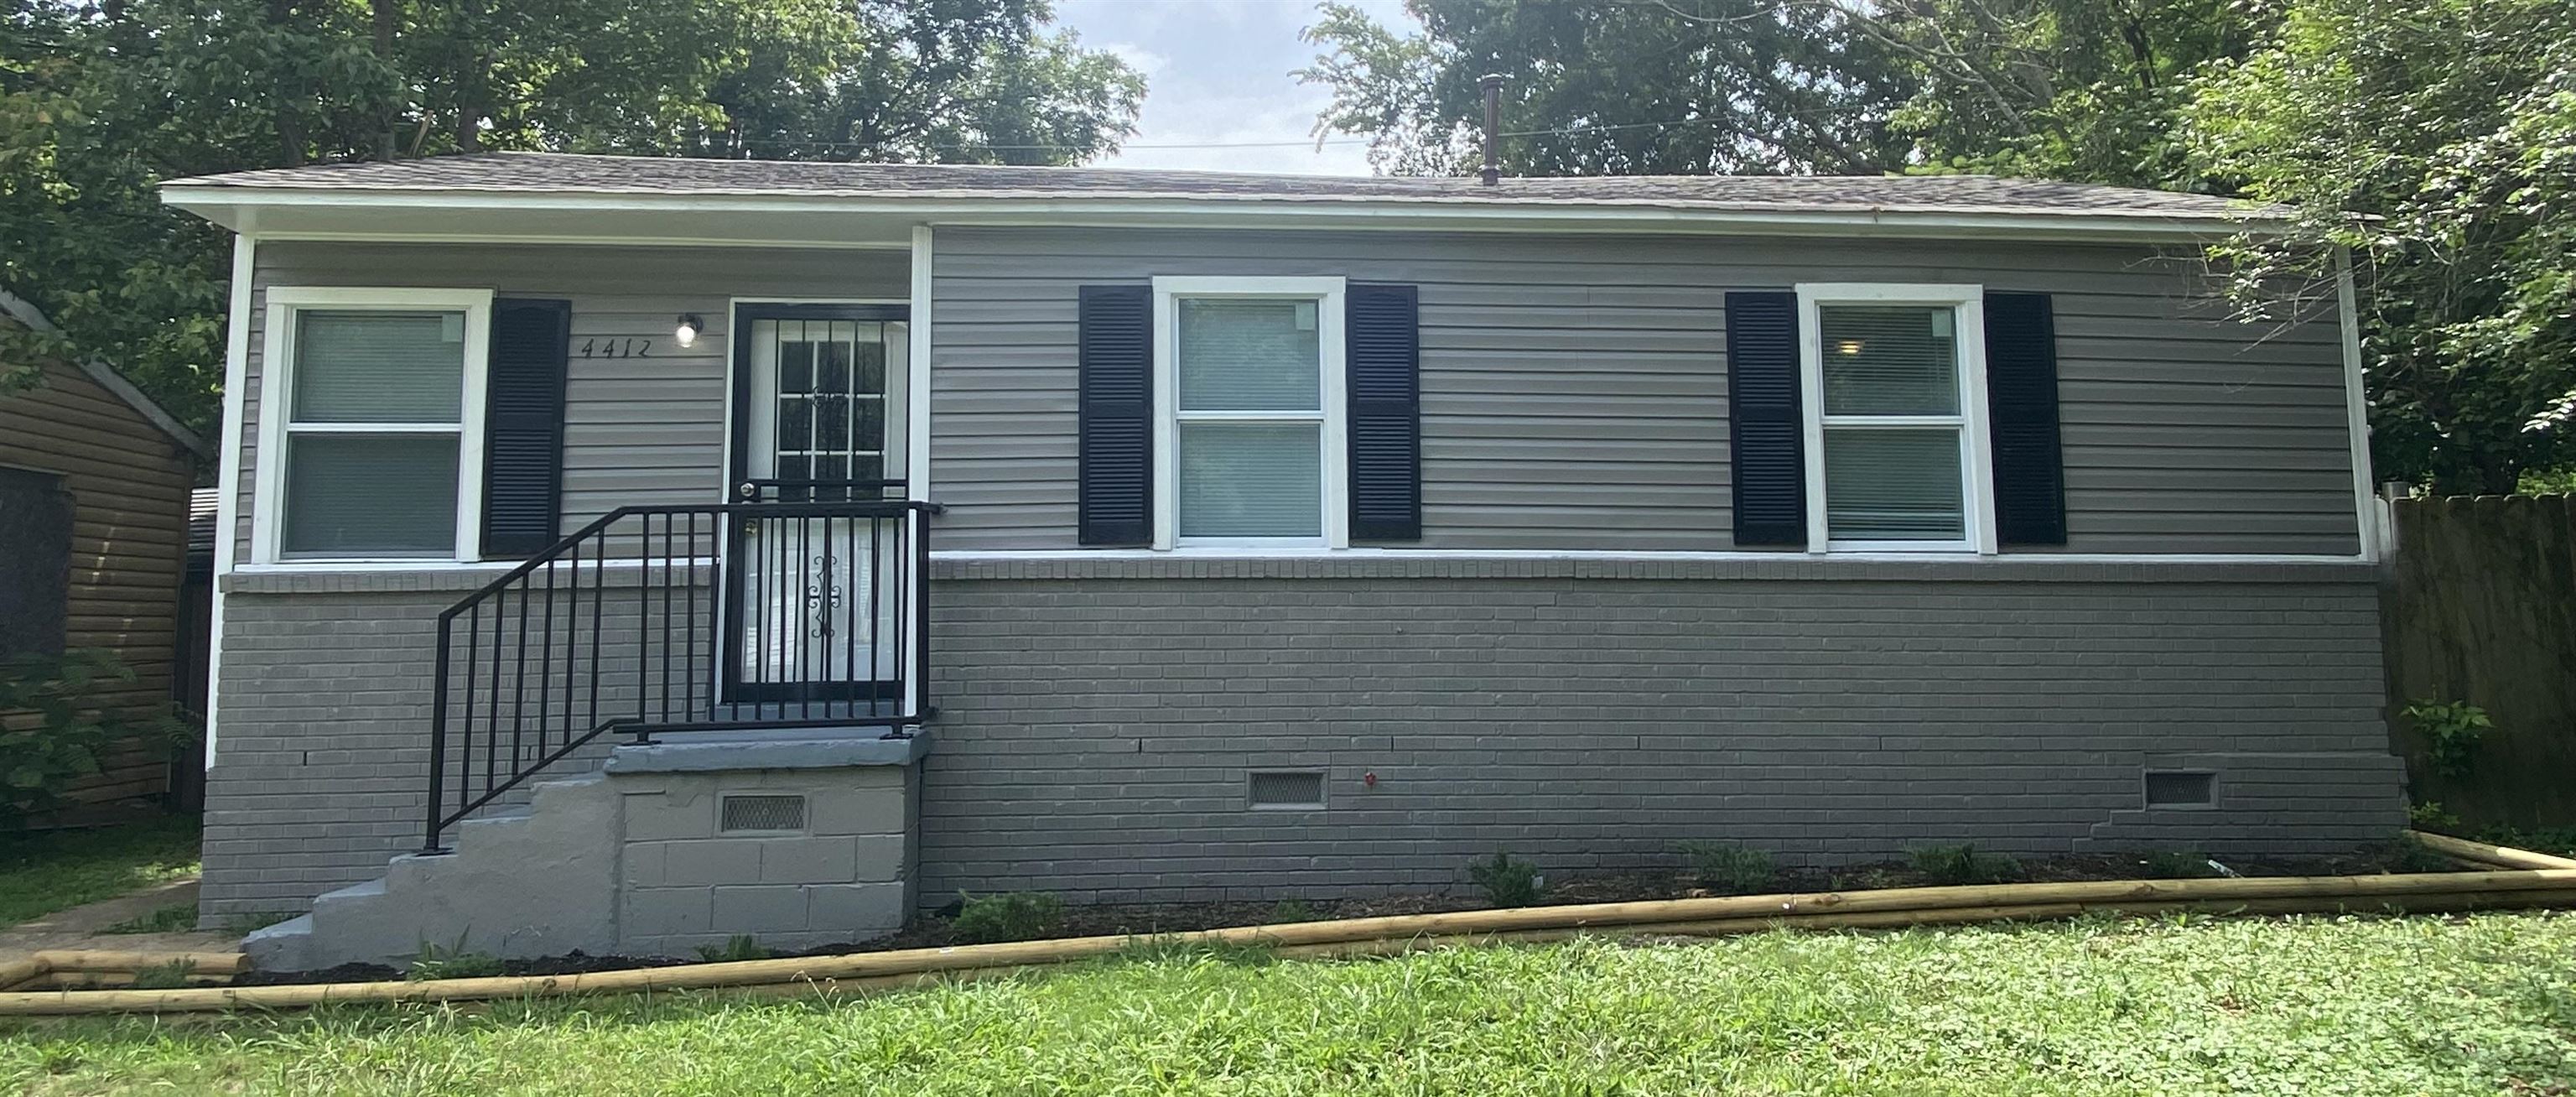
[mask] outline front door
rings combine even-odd
[[[904,519],[900,514],[833,514],[831,504],[903,499],[908,332],[903,306],[745,304],[734,315],[733,495],[737,501],[819,505],[748,517],[731,525],[727,544],[728,612],[725,694],[733,703],[756,705],[767,719],[892,714],[877,711],[900,700],[905,591],[901,590]]]

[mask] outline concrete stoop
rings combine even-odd
[[[919,758],[928,748],[926,736],[907,739],[757,740],[618,747],[601,773],[535,784],[527,807],[466,821],[451,830],[451,853],[395,857],[385,876],[319,896],[308,914],[250,934],[243,948],[262,971],[311,970],[355,962],[404,966],[428,949],[528,958],[563,955],[680,956],[745,934],[774,949],[802,949],[879,937],[899,929],[912,909]]]

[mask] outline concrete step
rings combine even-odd
[[[307,914],[256,930],[245,937],[240,945],[256,969],[275,971],[307,970],[317,966],[308,956],[314,928],[312,916]]]

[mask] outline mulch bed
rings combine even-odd
[[[1147,936],[1280,922],[1334,920],[1483,909],[1492,905],[1462,890],[1458,892],[1315,901],[1081,905],[1065,907],[1041,937]],[[1696,898],[1729,893],[1705,889],[1686,871],[1582,874],[1551,887],[1536,906]],[[1937,883],[1910,862],[1889,861],[1831,869],[1782,869],[1758,893],[1801,893],[1928,886]],[[2363,875],[2427,870],[2431,866],[2376,851],[2341,856],[2222,860],[2228,871],[2247,877]],[[2135,855],[2087,854],[2020,861],[2011,882],[2070,882],[2136,879],[2154,876],[2152,866]],[[936,913],[923,916],[896,934],[867,941],[770,954],[780,959],[959,945],[950,932],[956,903]],[[572,974],[704,963],[698,958],[593,956],[577,952],[565,956],[499,961],[500,974],[515,976]],[[238,986],[399,980],[405,973],[382,965],[349,964],[307,972],[245,972],[233,981]],[[2213,868],[2194,875],[2220,876]]]

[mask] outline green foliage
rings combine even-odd
[[[1325,52],[1297,77],[1333,91],[1317,130],[1371,135],[1371,163],[1393,174],[1464,174],[1480,161],[1481,75],[1505,73],[1502,116],[1505,158],[1514,173],[1540,175],[1874,172],[1900,166],[1906,143],[1889,131],[1885,115],[1916,86],[1887,48],[1834,4],[1774,4],[1760,0],[1660,0],[1656,3],[1497,3],[1492,0],[1415,0],[1406,7],[1424,26],[1419,34],[1397,35],[1354,5],[1327,2],[1304,36]]]
[[[2294,205],[2294,231],[2284,239],[2243,239],[2220,253],[2233,267],[2240,298],[2286,315],[2329,281],[2340,249],[2352,251],[2362,288],[2365,368],[2369,377],[2375,463],[2383,476],[2428,482],[2440,493],[2508,494],[2526,469],[2563,470],[2576,465],[2569,418],[2576,413],[2576,74],[2576,8],[2561,0],[2294,0],[2277,39],[2240,61],[2215,66],[2202,77],[2184,129],[2194,157],[2212,173],[2243,179],[2249,196]]]
[[[1275,904],[1268,919],[1271,924],[1286,924],[1317,920],[1319,915],[1311,905],[1299,899],[1286,899]]]
[[[162,964],[143,967],[136,970],[130,986],[138,990],[159,990],[178,989],[187,986],[196,966],[193,960],[181,959]]]
[[[1053,30],[1045,0],[475,0],[125,0],[103,4],[19,3],[0,11],[0,241],[0,287],[41,307],[64,333],[48,337],[0,323],[0,362],[26,362],[32,354],[103,357],[191,426],[209,428],[219,405],[230,240],[219,228],[158,204],[155,183],[180,176],[308,163],[502,149],[791,159],[1040,163],[1076,162],[1107,151],[1132,132],[1144,80],[1116,57]]]
[[[297,912],[285,911],[256,912],[226,916],[222,921],[219,931],[232,936],[244,936],[261,929],[287,921],[300,916]]]
[[[695,951],[701,961],[712,963],[750,961],[770,958],[774,954],[752,935],[742,934],[733,936],[721,945],[701,945]]]
[[[2410,835],[2401,835],[2382,847],[2379,852],[2380,861],[2388,871],[2402,873],[2419,873],[2461,871],[2462,866],[2428,847]]]
[[[2493,721],[2481,707],[2464,702],[2439,702],[2427,699],[2418,701],[2401,710],[2403,715],[2424,739],[2427,764],[2438,774],[2452,778],[2465,777],[2473,769],[2476,752],[2486,733],[2494,729]]]
[[[2139,873],[2142,878],[2157,879],[2184,879],[2213,877],[2222,875],[2205,855],[2190,851],[2157,850],[2144,853],[2139,859]]]
[[[2475,835],[2476,840],[2494,845],[2565,857],[2576,857],[2576,827],[2557,827],[2526,830],[2514,827],[2489,827]]]
[[[138,1092],[370,1095],[571,1094],[1044,1093],[1996,1095],[2229,1094],[2541,1097],[2576,1081],[2566,1048],[2576,1008],[2576,917],[2561,911],[2430,917],[2162,917],[1883,932],[1781,932],[1656,945],[1589,939],[1533,946],[1436,950],[1363,963],[1287,959],[1247,965],[1183,950],[878,996],[780,999],[714,991],[500,1000],[465,1008],[431,1003],[200,1015],[22,1019],[0,1022],[0,1092],[58,1095]]]
[[[1936,885],[1963,885],[2002,883],[2017,880],[2023,874],[2019,862],[2010,856],[1980,851],[1972,843],[1929,847],[1913,851],[1910,857],[1913,867],[1930,883]]]
[[[2576,495],[2576,467],[2552,470],[2524,469],[2515,487],[2515,494],[2527,496],[2558,495]]]
[[[1508,853],[1499,851],[1491,858],[1472,862],[1466,870],[1470,879],[1494,906],[1501,907],[1519,907],[1533,905],[1543,894],[1543,877],[1535,865],[1512,858]]]
[[[15,728],[0,728],[0,828],[62,804],[62,791],[71,780],[99,771],[102,759],[113,745],[130,740],[164,748],[184,739],[187,731],[166,705],[103,712],[94,699],[100,689],[134,681],[136,673],[108,652],[78,649],[61,656],[28,655],[0,664],[0,712],[33,712],[34,720]]]
[[[461,932],[456,942],[449,946],[442,946],[424,939],[405,974],[408,981],[426,981],[493,977],[504,973],[503,963],[496,956],[466,949],[466,934]]]
[[[2293,232],[2227,241],[2207,256],[2249,319],[2270,322],[2330,317],[2340,254],[2356,255],[2376,472],[2450,493],[2511,493],[2527,471],[2563,491],[2576,471],[2576,75],[2576,6],[2561,0],[2196,0],[2111,4],[2090,0],[1884,0],[1870,4],[1711,0],[1510,4],[1487,0],[1415,0],[1421,30],[1400,34],[1351,6],[1327,3],[1306,35],[1323,53],[1300,77],[1332,89],[1317,130],[1369,134],[1373,164],[1396,174],[1461,174],[1475,164],[1479,74],[1505,72],[1505,131],[1553,131],[1506,138],[1503,161],[1516,174],[1979,172],[2209,192],[2291,204]]]
[[[2462,820],[2436,800],[2410,803],[2408,810],[2410,828],[2419,830],[2448,831],[2459,826]]]
[[[1900,61],[1918,76],[1917,93],[1895,113],[1894,128],[1915,140],[1910,171],[1964,171],[2222,193],[2231,181],[2206,174],[2176,138],[2182,112],[2193,100],[2192,78],[2204,65],[2249,54],[2279,24],[2278,4],[2267,0],[2177,0],[2148,4],[2108,4],[2095,0],[1901,0],[1883,5],[1874,29],[1899,44]]]
[[[185,932],[194,928],[197,920],[197,907],[192,902],[159,907],[145,914],[112,924],[98,931],[102,934],[113,935]]]
[[[1777,867],[1774,858],[1765,851],[1728,843],[1708,842],[1693,842],[1682,845],[1681,851],[1691,864],[1694,876],[1704,888],[1719,894],[1753,894],[1769,889],[1776,877]]]
[[[988,943],[1042,938],[1053,932],[1064,914],[1062,900],[1044,893],[1008,893],[977,897],[961,894],[961,908],[950,924],[950,937],[958,943]]]

